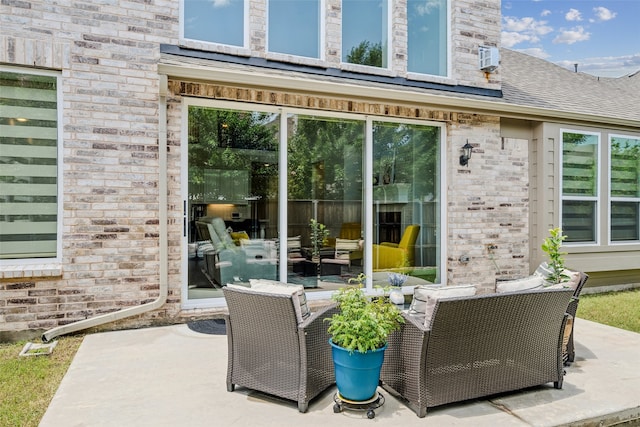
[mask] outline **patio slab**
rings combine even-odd
[[[84,340],[41,422],[39,427],[98,426],[286,426],[325,427],[330,423],[341,426],[370,425],[397,426],[440,425],[455,426],[605,426],[629,419],[625,426],[640,425],[640,370],[637,363],[640,350],[640,334],[609,327],[577,318],[575,326],[576,360],[567,370],[563,389],[557,390],[550,385],[509,394],[432,408],[422,420],[399,401],[381,389],[387,401],[378,409],[374,420],[368,420],[364,412],[345,411],[337,414],[333,413],[333,387],[311,402],[308,413],[298,413],[296,404],[239,387],[232,393],[226,391],[227,344],[226,336],[202,334],[182,325],[111,332],[88,335]]]

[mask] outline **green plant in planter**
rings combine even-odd
[[[565,269],[564,260],[564,256],[567,252],[561,252],[562,242],[566,239],[567,235],[563,235],[561,228],[557,227],[549,230],[550,236],[544,239],[541,248],[547,255],[549,259],[548,264],[551,272],[546,280],[552,284],[556,284],[564,282],[570,279],[568,275],[564,273]]]
[[[325,245],[326,241],[329,236],[330,232],[324,224],[320,223],[315,219],[310,219],[310,226],[311,230],[310,237],[312,248],[312,257],[319,257],[320,253],[320,249]]]
[[[362,288],[366,276],[361,274],[355,279],[349,279],[350,285],[340,289],[334,294],[333,298],[338,304],[339,311],[327,320],[330,324],[328,331],[334,344],[345,349],[351,353],[355,351],[363,353],[369,350],[375,350],[385,346],[390,333],[400,328],[404,320],[398,308],[385,296],[371,298],[366,296]]]

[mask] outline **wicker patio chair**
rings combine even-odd
[[[236,385],[256,390],[290,400],[296,401],[300,412],[307,412],[309,401],[335,383],[334,371],[327,331],[328,323],[323,321],[337,311],[334,305],[320,309],[301,322],[297,322],[296,311],[291,296],[259,293],[224,287],[223,290],[229,313],[226,319],[228,346],[227,390],[233,392]]]
[[[442,299],[436,302],[435,310],[427,327],[415,316],[403,313],[406,323],[390,336],[381,374],[383,388],[402,399],[420,417],[426,416],[427,408],[464,400],[551,383],[558,389],[562,388],[563,378],[562,342],[566,307],[573,291],[569,289],[549,289]]]
[[[579,301],[579,297],[581,292],[589,277],[586,273],[580,272],[580,280],[576,288],[570,301],[566,313],[572,317],[571,330],[568,340],[565,353],[563,357],[565,363],[569,363],[575,361],[575,354],[573,326],[575,322],[575,319]]]

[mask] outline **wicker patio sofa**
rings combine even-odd
[[[545,289],[441,299],[437,303],[427,326],[416,317],[404,313],[406,324],[390,338],[381,375],[382,387],[402,400],[420,417],[426,416],[427,408],[460,401],[551,383],[558,389],[562,387],[564,373],[562,355],[563,329],[567,319],[566,312],[573,289]]]
[[[309,401],[335,383],[334,371],[327,330],[328,324],[323,321],[337,311],[334,304],[309,314],[308,318],[300,319],[300,309],[290,295],[267,294],[236,286],[230,285],[222,288],[228,307],[226,321],[228,348],[227,391],[234,391],[235,386],[242,386],[286,399],[296,401],[300,412],[307,412]]]

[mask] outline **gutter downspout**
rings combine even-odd
[[[157,299],[149,303],[90,318],[53,328],[42,334],[42,341],[47,342],[58,336],[112,322],[158,309],[165,304],[168,294],[168,238],[167,233],[168,225],[167,160],[167,120],[166,99],[168,87],[168,76],[160,74],[159,79],[159,97],[158,114],[159,118],[158,135],[158,145],[159,181],[158,185],[159,193],[158,215],[159,221],[159,295]]]

